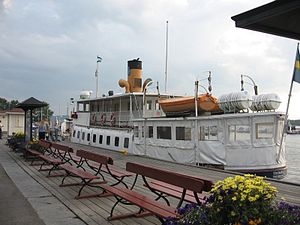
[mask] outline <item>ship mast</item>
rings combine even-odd
[[[102,60],[103,59],[99,56],[97,56],[97,65],[95,73],[96,81],[96,99],[98,96],[98,81],[99,77],[98,79],[99,75],[99,64]]]
[[[168,66],[168,21],[166,21],[166,51],[165,66],[165,93],[167,93],[167,82]]]

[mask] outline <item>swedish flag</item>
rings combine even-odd
[[[299,47],[299,43],[298,43],[296,55],[295,65],[294,70],[293,77],[293,81],[300,83],[300,60]]]

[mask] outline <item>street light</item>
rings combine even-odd
[[[149,79],[146,84],[144,88],[143,97],[143,115],[145,115],[145,111],[146,97],[147,88],[155,82],[149,78]]]
[[[74,98],[72,96],[70,99],[71,111],[71,115],[74,111],[74,105],[73,107],[74,102]]]
[[[254,91],[255,95],[258,95],[258,88],[254,81],[250,76],[246,75],[243,75],[242,73],[241,78],[241,91],[244,91],[244,83],[243,77],[247,77],[251,81],[254,88]],[[244,82],[247,83],[249,84],[248,82]]]

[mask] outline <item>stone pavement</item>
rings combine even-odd
[[[6,140],[1,138],[0,143],[0,224],[3,225],[70,225],[68,224],[77,225],[82,225],[86,224],[81,220],[61,202],[46,189],[34,180],[34,177],[29,176],[8,154],[9,148],[4,144]]]

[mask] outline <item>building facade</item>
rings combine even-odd
[[[0,119],[3,126],[2,130],[4,134],[11,135],[13,134],[11,133],[24,132],[24,114],[25,114],[23,110],[18,108],[13,108],[15,109],[0,111]]]

